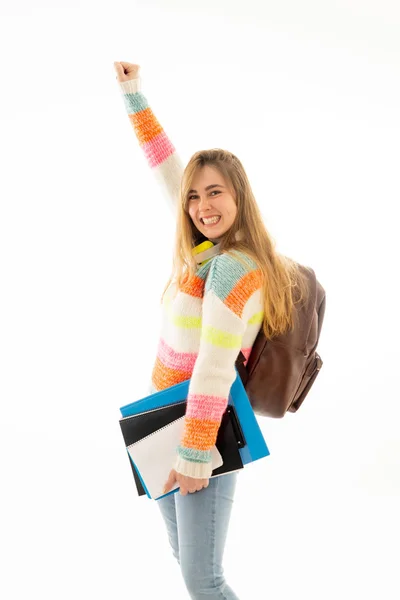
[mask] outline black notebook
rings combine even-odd
[[[120,425],[126,448],[131,445],[182,417],[186,414],[187,400],[161,407],[120,419]],[[233,405],[228,405],[222,418],[217,437],[216,446],[223,459],[223,465],[212,471],[212,476],[231,472],[243,468],[243,464],[239,449],[245,446],[245,440]],[[131,466],[137,490],[139,496],[146,494],[135,466],[128,453],[128,458]]]

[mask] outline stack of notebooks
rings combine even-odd
[[[179,490],[179,483],[167,494],[161,493],[175,461],[175,453],[182,436],[187,403],[187,397],[190,380],[183,382],[120,408],[122,417],[119,421],[139,497],[145,495],[156,500]],[[239,375],[238,375],[231,389],[228,406],[223,416],[215,445],[212,449],[212,477],[221,476],[242,469],[249,463],[270,454]]]

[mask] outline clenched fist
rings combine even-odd
[[[137,78],[139,73],[140,67],[139,65],[126,62],[114,62],[114,67],[117,73],[117,77],[116,77],[119,82],[123,82],[135,79]]]

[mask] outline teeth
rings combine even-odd
[[[210,224],[215,223],[219,221],[220,217],[219,216],[217,217],[211,218],[209,219],[203,218],[203,222],[206,224]]]

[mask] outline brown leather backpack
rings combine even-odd
[[[246,365],[244,356],[241,351],[236,362],[236,366],[254,411],[257,415],[281,418],[288,412],[296,412],[306,397],[322,366],[323,361],[316,351],[325,313],[325,290],[318,281],[313,270],[299,265],[300,269],[307,277],[309,285],[309,296],[307,301],[294,305],[295,326],[293,330],[269,340],[265,336],[261,327]]]

